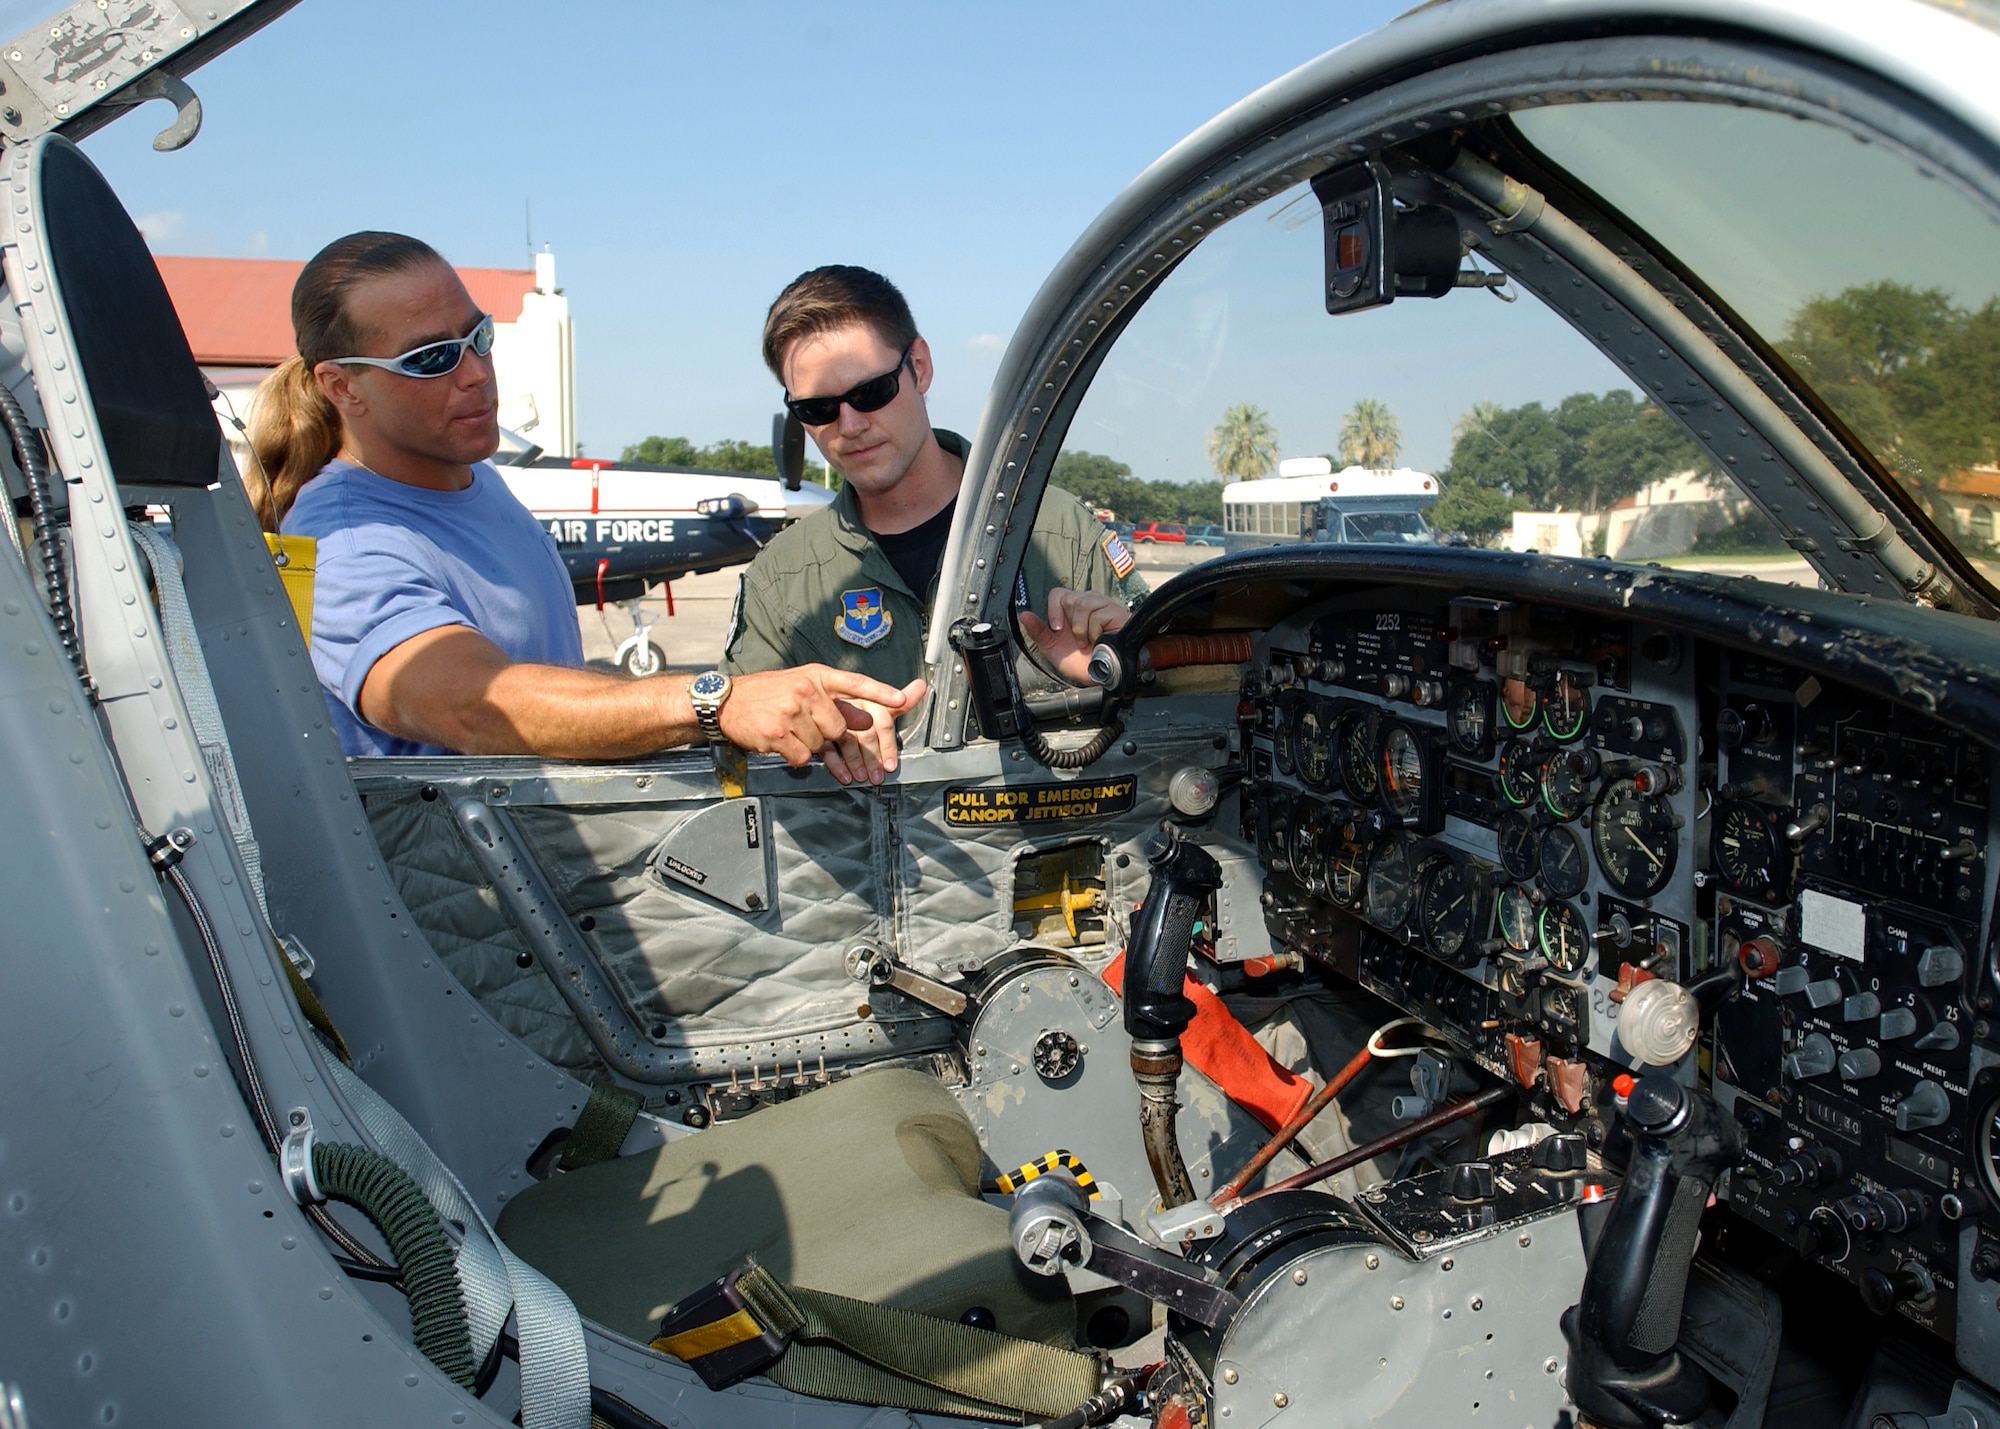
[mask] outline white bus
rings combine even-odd
[[[1225,544],[1228,551],[1309,541],[1344,543],[1429,543],[1435,538],[1422,513],[1440,495],[1436,477],[1408,468],[1381,470],[1350,466],[1336,473],[1325,456],[1283,460],[1277,477],[1228,484],[1223,490]]]

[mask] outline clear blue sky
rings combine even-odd
[[[1045,274],[1098,211],[1145,165],[1214,113],[1280,73],[1388,19],[1402,4],[1054,3],[867,7],[629,3],[606,6],[310,0],[192,77],[207,117],[189,149],[161,156],[149,146],[168,109],[146,105],[85,142],[160,252],[307,257],[329,238],[363,226],[413,231],[465,265],[526,266],[523,202],[532,203],[534,241],[552,245],[577,325],[579,429],[589,451],[607,455],[649,433],[765,439],[779,393],[758,359],[757,334],[769,299],[794,274],[823,261],[854,261],[883,269],[903,286],[941,359],[933,420],[970,432],[1004,343]]]

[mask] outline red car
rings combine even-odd
[[[1138,523],[1134,526],[1131,539],[1135,542],[1145,542],[1185,544],[1187,539],[1186,528],[1182,523],[1151,521]]]

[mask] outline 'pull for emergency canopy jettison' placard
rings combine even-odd
[[[1133,775],[1091,781],[1057,782],[1003,786],[950,786],[943,791],[945,820],[951,826],[1037,823],[1095,818],[1129,811],[1134,806],[1137,780]]]

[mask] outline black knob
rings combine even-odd
[[[1863,1273],[1860,1284],[1860,1294],[1866,1307],[1878,1315],[1886,1315],[1901,1303],[1928,1298],[1931,1293],[1931,1280],[1919,1267],[1907,1262],[1891,1273],[1872,1267]]]
[[[1484,1201],[1492,1198],[1495,1189],[1494,1172],[1490,1164],[1483,1161],[1469,1161],[1453,1165],[1448,1174],[1448,1188],[1454,1199],[1468,1203]]]
[[[1887,1217],[1883,1207],[1874,1197],[1864,1194],[1858,1194],[1840,1199],[1836,1204],[1836,1209],[1843,1220],[1852,1231],[1865,1233],[1883,1230],[1887,1224]]]
[[[1686,1092],[1681,1086],[1666,1076],[1656,1074],[1641,1078],[1628,1096],[1625,1115],[1634,1132],[1641,1135],[1664,1135],[1673,1131],[1688,1114]]]
[[[1584,1170],[1586,1163],[1586,1145],[1583,1137],[1573,1133],[1563,1133],[1547,1137],[1534,1146],[1534,1163],[1539,1169],[1556,1174],[1566,1174]]]

